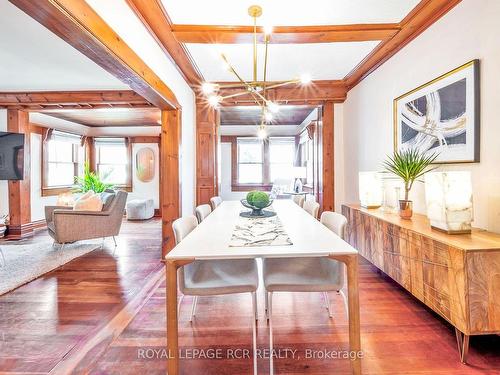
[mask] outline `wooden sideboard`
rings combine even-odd
[[[348,219],[346,240],[359,251],[361,255],[397,282],[422,302],[452,324],[455,328],[461,361],[465,364],[469,342],[469,335],[500,334],[500,235],[480,230],[473,230],[471,234],[449,235],[431,228],[427,218],[422,215],[414,215],[411,220],[400,219],[398,214],[384,212],[380,209],[364,209],[357,205],[342,205],[342,212]]]

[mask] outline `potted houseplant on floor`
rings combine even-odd
[[[436,168],[428,168],[436,159],[438,155],[436,154],[429,154],[413,149],[403,150],[395,151],[393,155],[388,157],[388,159],[383,163],[386,171],[394,174],[402,179],[404,183],[405,195],[404,199],[399,199],[399,214],[402,219],[411,219],[413,212],[413,202],[409,198],[409,193],[415,181],[416,181],[426,173]]]
[[[7,215],[2,215],[4,216],[0,216],[0,238],[3,238],[5,234],[7,227],[7,226],[9,223],[9,216]]]

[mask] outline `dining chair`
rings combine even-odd
[[[210,205],[208,204],[204,204],[196,207],[195,212],[197,220],[198,218],[198,223],[201,223],[212,211],[212,209]]]
[[[179,284],[179,288],[182,294],[178,304],[178,311],[180,311],[181,303],[184,296],[188,295],[193,297],[190,320],[191,323],[196,312],[198,297],[203,296],[209,296],[244,293],[250,293],[252,297],[253,319],[252,318],[253,346],[253,355],[254,375],[257,375],[257,353],[256,330],[256,322],[258,318],[256,293],[259,283],[259,279],[257,263],[256,259],[236,259],[232,260],[198,260],[179,268],[178,274]],[[176,245],[178,244],[198,226],[198,219],[193,215],[176,219],[172,225],[174,233],[174,237]]]
[[[293,198],[292,197],[294,203],[298,205],[298,206],[302,208],[304,203],[305,199],[303,195],[294,195]]]
[[[210,198],[210,202],[212,210],[212,211],[216,209],[222,202],[222,198],[218,196],[217,196]]]
[[[318,203],[314,201],[305,201],[303,205],[303,209],[311,215],[316,219],[318,218],[319,209],[320,207],[319,203]]]
[[[296,258],[263,258],[263,277],[266,294],[266,315],[269,322],[270,351],[272,354],[273,348],[272,302],[273,293],[278,292],[322,292],[329,318],[333,318],[328,293],[330,291],[335,291],[341,295],[343,299],[346,312],[348,308],[346,295],[344,291],[345,281],[345,265],[340,262],[323,257],[300,257]],[[345,229],[347,224],[347,220],[343,215],[333,212],[325,211],[321,216],[320,220],[323,225],[343,239],[345,235]],[[270,374],[273,374],[273,359],[270,355]]]

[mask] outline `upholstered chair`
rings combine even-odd
[[[212,211],[212,209],[210,205],[208,204],[202,204],[204,205],[197,206],[195,210],[195,213],[198,220],[198,223],[201,223]]]
[[[319,209],[320,207],[319,203],[318,203],[314,201],[305,201],[303,205],[303,209],[316,219],[318,218]]]
[[[253,343],[254,365],[254,374],[257,374],[256,332],[257,306],[256,291],[258,287],[259,281],[258,271],[256,259],[237,259],[233,260],[198,260],[179,268],[178,274],[179,284],[179,288],[182,294],[178,307],[180,311],[181,302],[185,295],[193,296],[190,321],[192,322],[196,312],[198,297],[203,296],[224,295],[229,294],[250,293],[252,297],[252,303],[253,313],[252,321]],[[180,243],[190,232],[196,228],[198,224],[198,220],[194,215],[176,219],[173,224],[174,237],[176,244]]]
[[[303,195],[294,195],[292,199],[293,199],[294,203],[295,203],[300,207],[302,208],[304,203],[305,198],[304,197]]]
[[[210,202],[212,209],[212,211],[216,209],[222,202],[222,201],[221,197],[217,196],[210,198]]]
[[[345,308],[347,313],[347,299],[344,291],[345,281],[345,266],[343,263],[323,257],[300,257],[296,258],[263,258],[263,276],[266,293],[266,314],[269,321],[270,353],[273,349],[272,297],[274,292],[319,292],[323,294],[324,302],[330,318],[333,318],[328,293],[333,290],[342,296]],[[321,216],[320,221],[330,230],[342,238],[344,236],[347,219],[342,215],[332,212],[324,212]],[[273,360],[271,355],[270,360],[270,374],[273,374]]]

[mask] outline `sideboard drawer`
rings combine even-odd
[[[449,266],[450,261],[449,246],[445,244],[435,241],[425,237],[422,237],[421,255],[421,260],[428,262],[438,264],[445,266]]]

